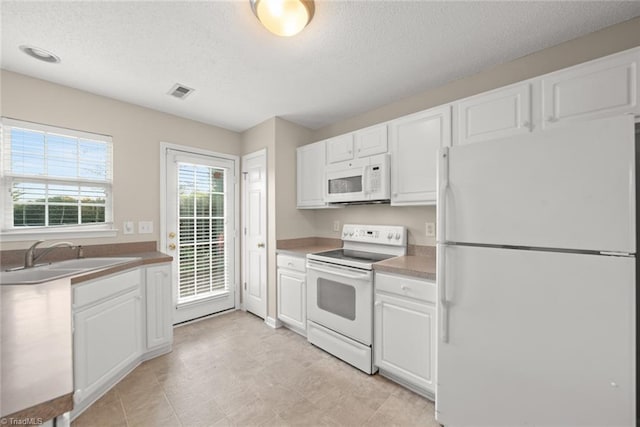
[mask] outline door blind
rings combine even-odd
[[[227,171],[221,168],[178,162],[179,258],[180,262],[179,273],[179,303],[210,297],[228,291],[227,263],[225,207],[226,201],[225,184]]]

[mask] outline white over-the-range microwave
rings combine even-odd
[[[390,177],[389,154],[381,154],[327,165],[325,171],[325,201],[329,203],[384,203],[390,200]]]

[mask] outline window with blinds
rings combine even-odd
[[[225,217],[226,199],[225,186],[226,170],[222,168],[178,162],[179,262],[179,304],[212,296],[228,291],[229,286],[227,274],[228,253],[225,243]]]
[[[2,157],[1,166],[3,194],[3,231],[31,230],[35,228],[84,227],[110,224],[112,220],[111,202],[112,174],[112,139],[107,136],[2,118],[2,140],[0,145]]]

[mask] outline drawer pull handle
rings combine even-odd
[[[406,292],[409,289],[407,285],[401,285],[401,290]]]
[[[287,265],[291,267],[295,266],[294,265],[292,262],[288,262],[288,264]]]

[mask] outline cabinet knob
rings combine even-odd
[[[168,246],[168,247],[170,250],[174,250],[176,249],[176,245],[174,243],[170,243]]]
[[[557,118],[553,116],[549,116],[547,119],[547,121],[552,123],[557,121],[558,120]]]
[[[170,232],[168,235],[168,237],[172,239],[176,237],[176,236],[175,232]]]
[[[409,289],[408,286],[404,285],[401,285],[401,290],[406,292]]]
[[[530,121],[526,121],[522,123],[522,127],[524,128],[528,128],[530,130],[534,129],[533,128],[533,126],[531,122]]]

